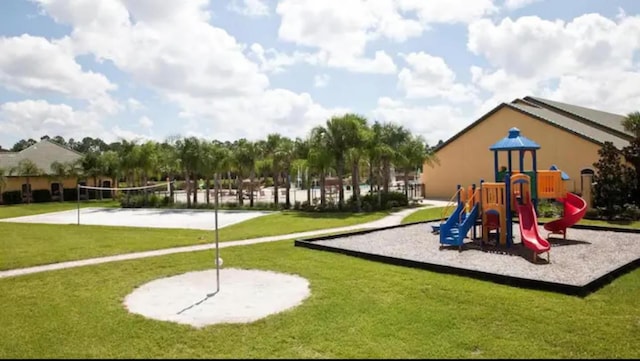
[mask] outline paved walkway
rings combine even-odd
[[[0,278],[4,278],[69,268],[85,266],[120,261],[152,257],[180,253],[208,250],[215,249],[215,244],[206,244],[202,245],[187,246],[148,251],[131,253],[73,261],[44,265],[32,267],[0,271]],[[247,245],[291,239],[305,238],[322,234],[335,233],[355,230],[360,229],[367,229],[385,227],[401,224],[402,219],[408,215],[422,209],[447,205],[447,201],[440,201],[430,200],[424,202],[430,204],[426,206],[408,209],[393,213],[381,219],[375,221],[349,226],[325,229],[266,237],[234,241],[230,241],[219,243],[219,248],[223,248]]]

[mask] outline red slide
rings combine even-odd
[[[558,201],[564,204],[564,212],[562,218],[549,222],[544,225],[544,229],[550,232],[560,234],[566,234],[566,229],[575,224],[583,218],[587,209],[587,204],[585,200],[574,193],[568,192],[565,199],[558,199]]]
[[[519,218],[519,224],[522,242],[526,247],[533,250],[535,254],[546,252],[550,250],[550,245],[548,241],[541,237],[538,231],[537,218],[533,205],[530,201],[527,205],[516,205]]]

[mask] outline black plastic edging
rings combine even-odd
[[[303,239],[294,241],[294,246],[343,254],[363,259],[389,264],[432,271],[440,273],[459,275],[500,284],[524,288],[555,292],[575,296],[584,297],[609,283],[616,278],[639,267],[640,267],[640,258],[632,261],[582,286],[578,286],[546,281],[529,279],[455,267],[393,257],[368,253],[323,245],[316,244],[315,241],[328,240],[349,236],[365,234],[390,229],[404,227],[412,225],[430,223],[441,219],[436,219],[409,223],[354,232]],[[619,232],[631,230],[626,228],[615,228]],[[605,227],[598,227],[594,230],[605,230]],[[640,233],[640,232],[628,232],[632,233]]]

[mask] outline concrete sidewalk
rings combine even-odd
[[[149,251],[131,253],[73,261],[2,271],[0,271],[0,278],[10,277],[56,270],[120,261],[167,255],[172,254],[208,250],[215,249],[215,244],[210,244],[179,247]],[[419,210],[435,207],[444,206],[448,202],[436,201],[425,201],[429,206],[407,209],[393,213],[379,220],[366,223],[349,226],[325,229],[266,237],[235,241],[219,242],[219,248],[223,248],[247,245],[291,239],[296,239],[309,237],[323,234],[343,232],[361,229],[368,229],[386,227],[400,224],[403,218]]]

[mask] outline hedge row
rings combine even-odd
[[[43,189],[32,190],[31,198],[31,202],[36,203],[51,202],[53,198],[50,190]],[[23,203],[22,195],[22,191],[8,191],[2,193],[2,200],[3,204],[16,204]],[[65,188],[63,191],[64,201],[77,201],[77,188]],[[81,194],[81,199],[98,199],[99,197],[98,191],[94,190],[87,190]],[[103,191],[102,198],[107,199],[111,198],[111,192]]]

